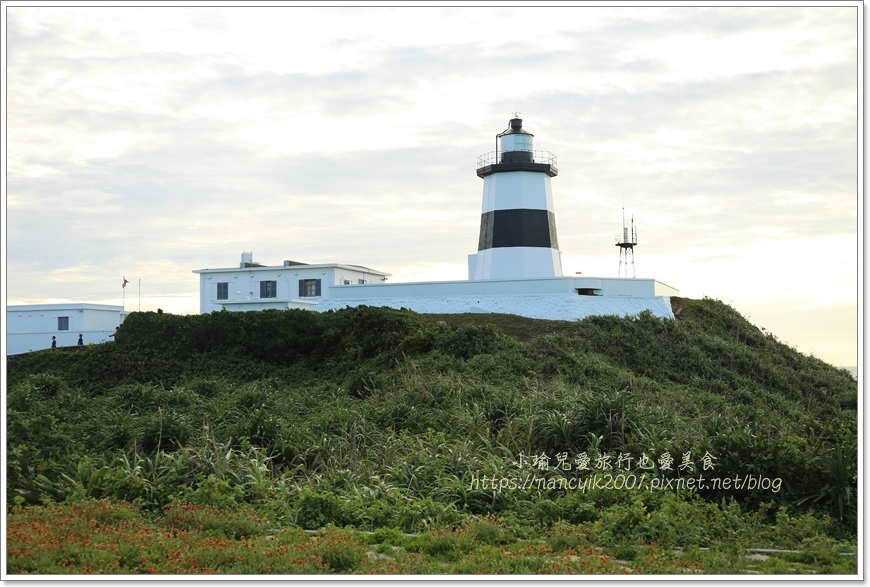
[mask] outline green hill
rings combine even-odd
[[[42,351],[9,359],[7,398],[7,494],[10,502],[29,504],[99,498],[132,501],[155,511],[170,503],[195,503],[230,508],[248,505],[265,514],[273,526],[315,528],[330,524],[368,530],[391,528],[405,533],[459,525],[471,518],[490,515],[520,532],[534,533],[558,523],[589,525],[604,544],[656,540],[689,546],[763,537],[764,546],[787,548],[814,534],[850,539],[857,534],[857,381],[849,374],[782,344],[719,301],[673,298],[676,319],[596,317],[572,323],[499,315],[419,315],[409,311],[362,307],[333,312],[273,311],[182,316],[159,313],[131,313],[111,343],[70,351]]]

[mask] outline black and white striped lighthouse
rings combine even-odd
[[[557,176],[556,160],[552,153],[533,150],[533,135],[522,128],[522,120],[516,115],[510,121],[510,127],[496,136],[496,151],[479,157],[477,175],[484,179],[483,199],[478,252],[468,256],[470,280],[557,277],[562,276],[561,255],[558,246],[550,178]]]

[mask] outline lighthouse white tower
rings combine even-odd
[[[522,120],[516,115],[510,121],[509,128],[496,136],[496,151],[479,157],[477,175],[484,179],[483,200],[478,252],[468,256],[469,280],[562,277],[561,254],[558,247],[550,179],[557,175],[556,160],[552,153],[533,150],[533,135],[522,129]]]

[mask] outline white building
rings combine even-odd
[[[77,345],[79,334],[85,344],[108,342],[123,320],[124,314],[122,306],[92,304],[86,303],[66,303],[62,304],[13,305],[6,307],[6,353],[9,355],[50,348],[54,335],[58,347]]]
[[[677,289],[653,279],[634,279],[578,277],[522,278],[385,284],[388,274],[360,266],[336,264],[305,265],[288,262],[280,266],[264,266],[250,263],[251,253],[243,253],[243,267],[195,270],[200,276],[200,312],[207,313],[224,309],[236,311],[297,308],[324,311],[362,305],[410,309],[420,313],[504,313],[542,319],[573,320],[595,315],[635,315],[647,309],[657,317],[673,318],[668,297],[680,294]]]
[[[200,313],[208,313],[225,309],[239,311],[274,309],[315,309],[322,300],[328,298],[341,287],[352,285],[382,284],[390,274],[360,266],[341,264],[308,264],[285,260],[281,266],[265,266],[254,262],[250,251],[242,254],[241,263],[234,268],[203,269],[192,271],[200,275]]]
[[[244,253],[239,268],[195,270],[200,276],[200,313],[222,310],[249,310],[301,308],[323,311],[363,305],[407,308],[420,313],[504,313],[542,319],[573,320],[595,315],[636,315],[648,309],[654,316],[673,318],[669,297],[679,295],[679,290],[653,279],[562,276],[561,257],[557,239],[551,179],[558,174],[552,153],[533,151],[533,135],[522,129],[522,120],[514,116],[508,129],[497,135],[497,151],[479,157],[477,175],[484,180],[478,251],[468,256],[468,281],[405,283],[385,283],[388,274],[361,266],[336,264],[310,265],[285,261],[283,266],[266,267],[253,262],[250,253]]]

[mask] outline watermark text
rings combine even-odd
[[[596,473],[590,476],[569,478],[537,475],[533,473],[498,477],[484,475],[480,476],[472,475],[468,490],[494,490],[498,492],[513,490],[570,490],[574,491],[611,490],[645,490],[649,492],[671,490],[754,490],[758,489],[777,493],[781,490],[782,479],[765,477],[758,475],[735,475],[728,477],[714,477],[702,475],[673,478],[668,478],[645,474],[625,473]]]

